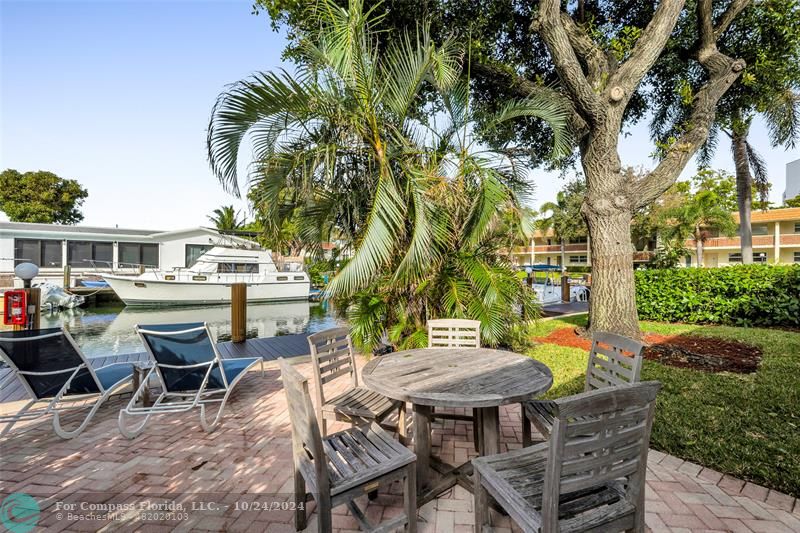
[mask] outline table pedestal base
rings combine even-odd
[[[417,487],[418,491],[417,506],[420,507],[435,499],[442,493],[456,485],[460,486],[473,493],[472,465],[469,461],[461,465],[454,467],[431,455],[431,408],[427,406],[413,405],[414,421],[414,450],[417,457]],[[480,427],[479,444],[479,452],[481,456],[499,453],[499,407],[479,408]],[[442,476],[434,482],[434,471]]]

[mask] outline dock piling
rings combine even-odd
[[[246,330],[247,290],[247,285],[244,283],[233,283],[231,286],[231,340],[234,342],[242,342],[246,340]]]

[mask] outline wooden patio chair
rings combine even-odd
[[[645,532],[645,479],[648,450],[656,396],[662,384],[652,381],[623,386],[603,388],[554,401],[554,419],[549,441],[501,454],[473,459],[475,488],[474,493],[475,531],[480,533],[489,523],[489,496],[526,532],[548,533],[632,531]]]
[[[386,426],[386,429],[396,430],[404,442],[406,434],[406,409],[405,402],[393,400],[359,385],[351,339],[347,328],[333,328],[313,334],[308,337],[314,372],[317,404],[316,413],[323,436],[327,435],[327,420],[343,421],[358,425],[364,425],[373,422],[382,422],[393,410],[398,409],[398,427]],[[348,375],[352,384],[347,390],[330,398],[326,398],[325,385],[334,380]]]
[[[632,339],[611,333],[598,332],[593,335],[593,342],[590,350],[584,390],[586,392],[605,387],[631,384],[640,381],[644,344]],[[533,400],[521,403],[523,446],[530,446],[532,442],[530,423],[547,439],[550,433],[554,418],[552,402]]]
[[[318,532],[327,533],[332,530],[332,508],[345,503],[364,530],[391,531],[404,526],[407,532],[416,532],[416,455],[374,423],[368,426],[357,426],[323,438],[314,414],[307,381],[299,372],[283,359],[278,358],[286,397],[291,425],[293,450],[295,506],[295,527],[299,531],[307,527],[306,503],[311,495],[318,504]],[[378,488],[399,479],[404,479],[404,513],[382,523],[377,530],[367,521],[363,512],[354,502],[355,498],[373,492]]]
[[[428,348],[454,348],[459,349],[480,348],[480,321],[464,319],[430,319],[428,323]],[[473,416],[454,415],[447,413],[436,413],[432,407],[430,412],[435,418],[452,419],[467,419],[473,421],[473,442],[475,449],[479,450],[481,421],[478,409],[473,409]]]

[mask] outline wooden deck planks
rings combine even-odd
[[[266,361],[276,361],[279,357],[290,358],[310,355],[309,347],[307,339],[308,334],[294,334],[276,337],[248,339],[241,343],[223,342],[217,344],[221,357],[226,358],[251,357],[261,357]],[[8,368],[2,367],[0,371],[0,403],[12,402],[27,399],[27,393],[18,379],[12,375]],[[127,354],[91,358],[90,361],[93,367],[97,368],[114,363],[145,361],[149,358],[146,352],[138,352]]]

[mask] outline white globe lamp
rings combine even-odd
[[[39,267],[35,264],[25,262],[27,263],[21,263],[15,267],[14,271],[16,276],[23,280],[24,288],[31,288],[31,280],[38,275],[39,271]]]

